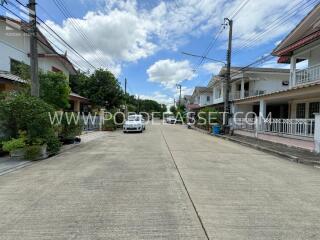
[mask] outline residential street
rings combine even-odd
[[[4,175],[0,177],[0,239],[18,240],[49,239],[202,239],[234,240],[283,239],[293,240],[320,239],[319,223],[320,215],[320,169],[290,162],[271,155],[179,126],[169,125],[147,126],[147,131],[142,134],[124,134],[120,131],[107,133],[97,139],[83,144],[63,154]]]

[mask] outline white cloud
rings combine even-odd
[[[105,7],[95,11],[88,12],[82,19],[66,19],[61,26],[51,21],[46,21],[49,25],[81,53],[89,59],[96,66],[120,70],[123,63],[136,61],[154,54],[159,50],[164,48],[176,50],[188,41],[190,36],[198,37],[206,33],[214,34],[219,29],[224,18],[229,16],[242,4],[244,0],[235,0],[231,1],[223,0],[183,0],[167,1],[161,0],[151,5],[146,10],[145,5],[136,0],[95,0],[99,5]],[[261,0],[257,1],[251,0],[240,12],[236,17],[234,23],[234,47],[237,48],[244,44],[248,39],[253,38],[262,32],[276,20],[298,3],[303,4],[308,0],[285,0],[279,1]],[[260,39],[253,42],[255,46],[272,41],[292,29],[301,16],[307,12],[299,8],[295,18],[281,24]],[[91,47],[87,45],[74,26],[74,20],[78,21],[76,26],[88,37]],[[221,37],[223,44],[228,35],[226,30]],[[87,0],[82,0],[85,4]],[[84,65],[83,61],[79,61]]]
[[[224,65],[225,64],[219,63],[209,62],[211,63],[205,63],[203,66],[204,69],[209,73],[215,75],[219,73],[221,69]]]
[[[159,102],[157,103],[166,104],[168,106],[169,106],[173,105],[174,101],[175,100],[171,97],[167,95],[157,91],[150,95],[140,95],[138,96],[142,99],[148,99],[153,100]]]
[[[167,60],[160,60],[156,62],[146,70],[149,78],[148,81],[158,83],[165,87],[166,88],[175,88],[176,84],[180,83],[185,80],[191,80],[196,76],[193,71],[192,67],[189,62],[190,61],[177,61],[169,59],[165,59]]]

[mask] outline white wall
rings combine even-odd
[[[204,93],[206,94],[201,94],[200,97],[200,104],[198,105],[203,106],[212,104],[212,95],[209,93]],[[207,96],[208,97],[210,98],[208,102],[207,100]]]
[[[250,77],[256,80],[250,81],[249,86],[249,90],[252,91],[266,91],[267,93],[277,91],[284,90],[288,89],[288,86],[282,85],[283,81],[289,81],[289,72],[288,74],[268,73],[257,73],[255,74],[250,74]]]
[[[29,65],[30,65],[30,59],[28,55],[30,51],[30,38],[24,32],[17,30],[10,30],[6,28],[6,24],[2,21],[0,21],[0,70],[6,71],[10,71],[10,59],[14,59],[18,61],[21,61]],[[39,68],[45,72],[51,71],[53,66],[61,70],[69,78],[69,73],[67,69],[62,62],[57,59],[53,58],[39,58]],[[38,44],[38,54],[45,53],[52,53],[47,51],[42,47]]]
[[[315,66],[316,65],[320,65],[320,46],[316,48],[311,50],[309,54],[308,63],[309,61],[309,67]]]
[[[289,73],[285,74],[275,73],[246,73],[246,77],[249,77],[249,80],[244,81],[247,82],[249,81],[249,88],[250,94],[254,94],[258,91],[264,91],[268,93],[276,91],[285,90],[289,87],[282,84],[285,81],[289,81]],[[238,91],[238,90],[235,85],[239,85],[241,84],[241,80],[236,80],[238,81],[233,82],[231,87],[234,94],[234,91]]]

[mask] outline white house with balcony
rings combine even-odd
[[[248,97],[257,96],[279,90],[283,90],[288,89],[288,80],[290,71],[286,69],[266,68],[248,68],[244,69],[240,67],[231,67],[231,78],[229,100],[231,101],[231,105],[233,108],[233,100],[243,99]],[[224,88],[225,80],[226,69],[224,66],[220,71],[218,75],[214,76],[209,83],[208,87],[212,89],[213,104],[211,105],[215,108],[222,111],[224,102],[225,86]],[[246,107],[252,111],[253,111],[253,105]]]
[[[288,86],[257,95],[240,97],[233,100],[234,106],[234,112],[245,112],[253,111],[259,116],[259,120],[254,120],[257,124],[248,124],[248,121],[241,124],[237,124],[237,131],[242,131],[242,134],[250,134],[250,132],[243,132],[247,130],[254,130],[254,135],[264,139],[279,142],[320,152],[320,116],[316,114],[320,112],[320,5],[317,5],[290,33],[277,47],[272,54],[279,57],[278,62],[284,64],[290,64],[290,75],[288,78]],[[297,63],[302,62],[306,67],[303,69],[297,69]],[[271,118],[265,120],[261,120],[264,118],[271,113]]]
[[[192,103],[195,105],[199,105],[199,107],[204,107],[212,104],[212,88],[196,86],[194,90],[192,96]]]

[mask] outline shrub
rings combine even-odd
[[[115,123],[113,118],[109,120],[107,120],[103,123],[102,130],[105,131],[112,131],[116,130],[117,127]]]
[[[25,143],[30,146],[35,145],[41,145],[47,143],[49,138],[55,137],[55,130],[54,126],[50,123],[49,113],[53,114],[54,108],[42,100],[38,98],[26,95],[27,94],[10,94],[4,98],[0,99],[0,132],[2,132],[4,136],[1,138],[4,140],[10,140],[10,138],[15,138],[16,140],[19,136],[19,132],[22,131],[25,133]]]
[[[14,139],[14,138],[8,141],[3,142],[3,144],[2,149],[7,152],[10,152],[17,149],[21,149],[25,147],[26,145],[25,140],[27,140],[23,137],[19,137],[21,138]]]
[[[82,120],[79,115],[78,115],[75,113],[64,113],[62,119],[61,118],[60,133],[60,137],[64,140],[74,140],[76,136],[78,136],[82,134],[83,128],[84,125]]]
[[[27,160],[36,160],[39,156],[41,153],[41,146],[37,145],[32,145],[34,146],[29,146],[25,148],[24,158]]]
[[[47,150],[49,155],[54,155],[58,153],[62,145],[62,144],[56,136],[50,136],[49,138],[48,136],[47,143]]]

